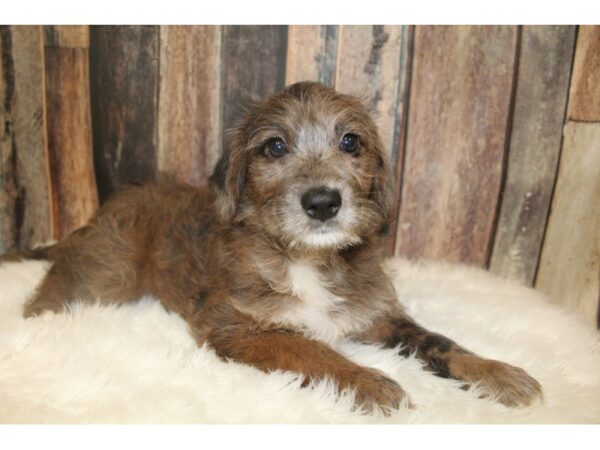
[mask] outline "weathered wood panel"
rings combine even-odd
[[[413,258],[427,258],[471,263],[483,266],[487,263],[500,187],[514,71],[517,35],[516,27],[501,26],[463,27],[429,27],[421,26],[416,28],[403,186],[397,241],[397,253]]]
[[[536,281],[536,287],[546,293],[554,303],[577,310],[588,322],[595,323],[598,312],[598,300],[600,296],[600,210],[599,206],[600,192],[600,123],[581,123],[569,122],[565,127],[565,134],[557,182]]]
[[[394,155],[398,147],[398,138],[405,109],[402,99],[406,90],[406,67],[408,36],[408,26],[341,26],[340,31],[340,50],[335,88],[340,91],[363,98],[366,104],[376,112],[377,120],[385,150],[390,158]]]
[[[60,26],[44,26],[44,42],[45,46],[50,47],[75,48],[89,48],[89,26],[85,25],[62,25]]]
[[[221,142],[220,75],[221,27],[211,26],[162,26],[160,32],[160,84],[158,114],[158,168],[194,185],[198,185],[207,179],[220,153]]]
[[[490,265],[491,271],[529,285],[533,284],[550,204],[560,151],[562,136],[562,125],[564,121],[575,34],[575,26],[524,26],[522,34],[515,105],[508,158],[508,166]]]
[[[44,97],[44,63],[42,37],[42,29],[38,26],[3,26],[0,31],[1,47],[1,73],[0,92],[2,124],[0,135],[0,251],[30,247],[53,238],[49,169],[45,130],[46,132]]]
[[[328,25],[319,26],[289,25],[288,30],[288,35],[285,84],[288,85],[299,81],[312,80],[333,86],[335,82],[336,63],[338,44],[338,26]]]
[[[410,52],[412,48],[412,27],[406,26],[342,26],[340,30],[340,46],[336,82],[336,88],[341,91],[362,97],[371,109],[376,112],[377,122],[385,149],[388,155],[395,175],[395,196],[391,218],[390,229],[395,230],[397,225],[403,156],[406,121],[406,112],[408,104],[408,87],[410,76]],[[391,231],[389,241],[389,252],[393,253],[394,248],[395,232]]]
[[[54,225],[57,232],[57,238],[62,238],[88,221],[98,207],[98,198],[94,171],[91,128],[88,54],[87,41],[80,27],[46,27],[45,36],[59,35],[58,39],[45,42],[47,116],[48,120],[48,147],[51,165],[54,209]],[[70,33],[75,34],[76,39],[65,39]]]
[[[117,186],[132,182],[142,182],[154,178],[156,173],[157,121],[159,26],[90,26],[90,72],[92,121],[94,152],[94,162],[100,200],[104,201]]]
[[[231,128],[242,113],[245,104],[253,98],[265,98],[274,92],[283,88],[285,80],[285,60],[287,44],[287,26],[225,26],[223,30],[222,57],[222,100],[223,110],[222,123],[225,131]]]
[[[570,120],[588,121],[600,121],[600,26],[580,26],[577,38],[577,42],[570,94],[568,112],[568,116]]]
[[[15,223],[17,190],[16,179],[16,166],[13,147],[12,114],[14,90],[14,61],[12,55],[12,34],[9,26],[0,26],[0,253],[15,249],[17,239],[17,228]]]

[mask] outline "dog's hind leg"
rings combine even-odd
[[[52,265],[33,297],[24,307],[23,316],[28,317],[35,316],[47,310],[56,312],[64,310],[67,304],[72,301],[95,302],[118,304],[138,299],[144,294],[144,286],[139,282],[143,277],[143,269],[136,252],[131,251],[126,241],[95,226],[88,226],[78,230],[57,245],[52,254]]]
[[[54,265],[49,271],[36,291],[33,298],[24,306],[23,316],[26,318],[39,315],[45,311],[59,312],[65,309],[66,305],[74,299],[85,300],[91,299],[90,293],[80,287],[72,273],[67,273],[63,267]]]
[[[83,261],[78,264],[70,263],[59,257],[54,263],[37,289],[32,299],[25,304],[23,312],[24,317],[30,317],[38,315],[47,310],[58,312],[63,311],[71,301],[86,302],[96,302],[108,304],[121,304],[139,299],[144,293],[139,286],[137,273],[132,273],[125,268],[121,270],[117,267],[100,266],[95,260]]]

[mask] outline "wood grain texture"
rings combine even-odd
[[[500,26],[432,27],[420,26],[416,28],[404,173],[397,240],[397,253],[413,258],[427,258],[470,263],[483,266],[487,263],[502,175],[506,131],[508,126],[517,37],[517,27]]]
[[[288,85],[300,81],[310,80],[320,82],[327,85],[334,86],[335,82],[336,63],[338,47],[338,26],[328,25],[317,26],[291,25],[288,28],[288,35],[285,84]]]
[[[253,98],[265,98],[284,87],[286,67],[285,63],[287,44],[287,26],[225,26],[223,30],[222,55],[222,96],[223,108],[222,123],[225,131],[232,128],[236,120],[240,117],[245,105]]]
[[[363,98],[365,102],[376,114],[376,120],[386,152],[390,160],[395,177],[395,195],[391,217],[390,230],[396,230],[399,206],[404,145],[404,136],[406,125],[406,114],[408,103],[408,88],[410,77],[410,53],[412,49],[413,26],[341,26],[340,31],[340,43],[336,81],[336,88],[342,92],[349,93]],[[388,252],[393,254],[395,241],[395,232],[391,232],[389,241]]]
[[[570,94],[568,112],[568,116],[570,120],[588,121],[600,121],[600,26],[597,25],[593,26],[579,26]]]
[[[91,26],[90,31],[90,73],[92,118],[94,153],[94,162],[100,200],[104,201],[117,186],[128,183],[146,181],[154,178],[156,174],[158,82],[159,28],[155,26]]]
[[[533,284],[550,204],[560,151],[562,136],[562,126],[565,114],[575,35],[575,26],[525,26],[522,33],[516,93],[506,177],[490,265],[490,270],[495,273],[521,282],[527,285]]]
[[[0,161],[0,254],[9,251],[16,249],[17,235],[17,228],[15,219],[18,190],[16,178],[16,167],[15,154],[13,148],[12,112],[14,104],[14,62],[12,54],[12,34],[9,26],[0,26]]]
[[[399,129],[405,110],[402,99],[406,89],[406,60],[408,49],[408,26],[342,26],[340,30],[340,46],[336,79],[336,89],[342,92],[362,97],[370,108],[376,113],[377,121],[386,152],[391,157],[397,148]]]
[[[160,32],[160,84],[158,112],[158,168],[194,185],[199,185],[208,178],[220,153],[221,142],[220,103],[220,82],[221,26],[162,26]]]
[[[91,128],[88,56],[88,50],[84,48],[47,47],[45,51],[46,69],[46,89],[48,128],[48,148],[50,156],[53,189],[54,215],[55,228],[59,239],[67,236],[70,232],[83,225],[89,220],[98,207],[98,198],[94,171]]]
[[[49,47],[78,48],[89,48],[89,26],[85,25],[62,25],[60,26],[50,25],[43,26],[44,34],[44,46]]]
[[[536,281],[536,287],[546,293],[554,303],[576,310],[587,322],[595,324],[598,312],[598,300],[600,296],[600,210],[599,206],[600,192],[600,124],[568,122],[565,128],[565,134],[558,176]]]
[[[3,129],[0,135],[1,150],[0,187],[0,247],[4,250],[12,250],[18,248],[28,248],[53,238],[51,193],[46,138],[44,83],[44,61],[41,26],[4,26],[1,31],[2,67],[2,80],[0,92]]]

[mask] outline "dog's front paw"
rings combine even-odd
[[[542,399],[542,388],[538,381],[531,377],[522,369],[499,361],[483,359],[474,356],[462,365],[460,378],[468,382],[477,384],[482,392],[482,397],[491,397],[503,404],[510,407],[523,407],[531,405],[534,401]]]
[[[381,410],[384,414],[389,415],[393,409],[397,409],[405,402],[410,407],[412,407],[409,401],[406,393],[398,383],[377,370],[372,369],[368,369],[361,372],[351,383],[356,390],[356,402],[366,411],[371,412],[377,409]]]

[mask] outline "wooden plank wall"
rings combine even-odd
[[[506,133],[511,113],[511,100],[517,45],[517,27],[502,26],[486,27],[418,27],[415,36],[412,82],[410,96],[405,163],[396,249],[399,254],[458,262],[465,262],[483,266],[487,264],[502,176]]]
[[[564,137],[555,190],[535,286],[546,293],[554,303],[576,310],[587,320],[592,321],[600,328],[600,137],[600,26],[580,26],[578,32],[566,124],[564,128]]]
[[[158,130],[158,168],[192,184],[200,184],[208,177],[219,155],[222,137],[220,117],[221,113],[221,51],[222,31],[220,27],[162,26],[160,30],[160,52]]]
[[[153,179],[162,171],[195,185],[205,182],[227,138],[227,132],[249,100],[264,97],[290,83],[309,78],[362,97],[375,113],[396,179],[389,252],[410,257],[476,264],[500,275],[546,291],[555,303],[567,305],[592,322],[598,316],[600,236],[599,194],[598,128],[600,124],[600,27],[550,26],[181,26],[1,27],[0,116],[4,125],[0,131],[0,250],[24,247],[49,238],[60,238],[81,224],[119,185]]]
[[[514,109],[508,146],[508,155],[505,168],[506,173],[490,264],[490,269],[494,272],[529,285],[533,284],[545,229],[560,152],[562,137],[562,125],[564,121],[576,29],[566,26],[524,26],[522,32],[518,61]]]

